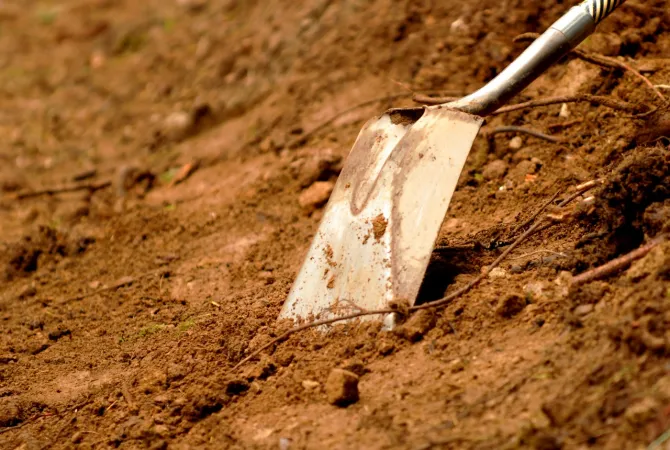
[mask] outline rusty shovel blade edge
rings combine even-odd
[[[413,306],[425,273],[438,234],[466,159],[483,121],[480,117],[439,106],[435,107],[391,110],[368,122],[361,131],[347,159],[326,207],[320,224],[307,255],[280,314],[280,318],[323,319],[358,311],[386,308],[390,301],[403,299]]]

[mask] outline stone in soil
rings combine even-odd
[[[408,319],[407,322],[396,329],[396,334],[397,334],[412,342],[416,342],[422,339],[427,332],[435,326],[436,322],[436,316],[433,310],[419,310]]]
[[[358,384],[359,378],[355,373],[342,369],[333,369],[328,376],[325,386],[328,402],[337,406],[344,407],[357,402],[359,398]]]
[[[522,148],[523,142],[522,138],[519,136],[515,136],[515,137],[511,139],[508,145],[509,149],[512,150],[518,150]]]
[[[304,190],[300,195],[298,201],[300,206],[307,212],[312,212],[322,206],[327,202],[334,187],[334,183],[330,181],[318,181],[313,183],[310,187]]]
[[[508,166],[506,162],[502,160],[494,160],[485,166],[482,172],[482,176],[487,180],[494,180],[501,179],[505,174],[507,172]]]

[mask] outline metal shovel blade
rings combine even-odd
[[[368,310],[385,308],[391,300],[402,300],[414,304],[439,231],[467,156],[483,121],[480,117],[439,106],[435,107],[391,110],[366,124],[360,133],[348,157],[327,205],[322,220],[303,264],[280,314],[280,318],[326,318],[363,309]]]

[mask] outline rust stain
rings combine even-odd
[[[338,264],[334,261],[334,253],[332,247],[328,244],[327,244],[324,249],[324,254],[328,265],[332,267],[334,267]]]

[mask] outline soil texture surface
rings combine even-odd
[[[574,52],[552,66],[510,104],[563,96],[561,102],[488,116],[469,155],[438,238],[417,303],[440,299],[476,280],[537,219],[545,225],[517,245],[477,286],[442,307],[401,315],[401,326],[386,332],[378,321],[349,322],[302,331],[253,354],[293,325],[277,319],[356,136],[366,121],[391,107],[419,106],[412,95],[458,97],[482,87],[523,51],[529,40],[514,40],[521,33],[542,33],[574,2],[516,0],[468,2],[452,0],[141,0],[0,1],[0,385],[0,448],[5,449],[327,449],[660,449],[670,441],[670,318],[670,110],[670,0],[627,1]],[[375,221],[371,243],[387,236],[391,222]]]

